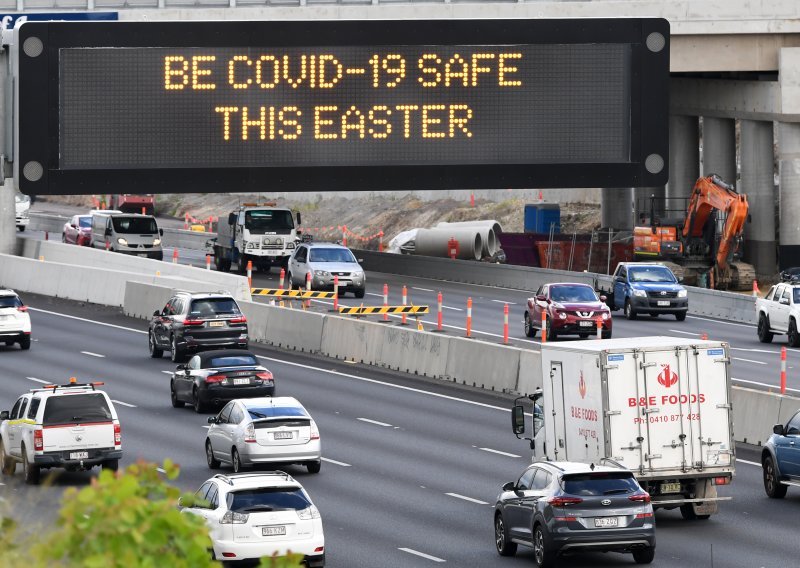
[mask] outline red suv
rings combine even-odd
[[[547,340],[554,340],[560,335],[578,335],[583,339],[596,334],[598,322],[602,325],[602,339],[609,339],[612,335],[612,321],[609,307],[605,304],[606,296],[597,296],[592,286],[576,283],[556,283],[542,285],[537,292],[536,296],[528,299],[524,319],[525,332],[527,337],[535,337],[537,330],[542,328],[542,314],[546,317]]]

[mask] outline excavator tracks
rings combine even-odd
[[[731,279],[729,288],[736,290],[751,290],[752,284],[756,277],[754,266],[743,262],[734,262],[730,264],[730,269]]]

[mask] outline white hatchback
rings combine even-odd
[[[195,494],[197,501],[184,508],[183,512],[203,517],[208,524],[215,559],[222,561],[238,561],[285,555],[289,552],[304,555],[304,564],[310,568],[322,568],[325,563],[324,536],[320,514],[301,484],[283,471],[226,475],[219,474],[206,481]]]
[[[319,473],[321,466],[321,446],[319,430],[307,410],[294,397],[265,397],[232,400],[215,416],[209,417],[208,421],[210,425],[205,443],[206,458],[209,468],[216,469],[223,463],[229,463],[237,473],[245,467],[261,464],[304,464],[310,473]]]
[[[0,341],[4,341],[6,346],[11,346],[15,343],[19,344],[21,349],[26,350],[30,348],[31,340],[31,323],[27,308],[23,303],[15,291],[8,289],[0,289]]]

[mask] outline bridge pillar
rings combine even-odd
[[[601,226],[605,228],[611,227],[618,230],[631,230],[633,226],[634,192],[633,188],[601,188]]]
[[[780,213],[779,226],[780,235],[778,255],[779,259],[779,266],[781,270],[794,266],[800,266],[800,123],[778,123],[778,159],[780,179],[779,187],[780,205]]]
[[[669,180],[666,190],[666,198],[688,198],[695,182],[699,177],[699,121],[697,116],[669,115]],[[669,208],[676,208],[678,203],[671,203]]]
[[[703,122],[703,177],[714,173],[721,177],[725,182],[736,186],[736,153],[735,120],[726,118],[704,117]]]
[[[754,265],[758,277],[770,277],[774,275],[777,267],[775,238],[776,200],[773,171],[774,154],[773,145],[773,123],[765,121],[741,120],[740,145],[741,169],[741,192],[747,196],[751,221],[745,225],[744,261]]]

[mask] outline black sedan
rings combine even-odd
[[[190,358],[188,362],[177,366],[170,383],[171,398],[172,406],[176,408],[183,407],[185,403],[191,403],[198,414],[204,412],[209,405],[217,406],[234,399],[274,396],[275,386],[273,375],[269,370],[259,364],[256,356],[248,351],[236,350],[213,350],[199,353]]]

